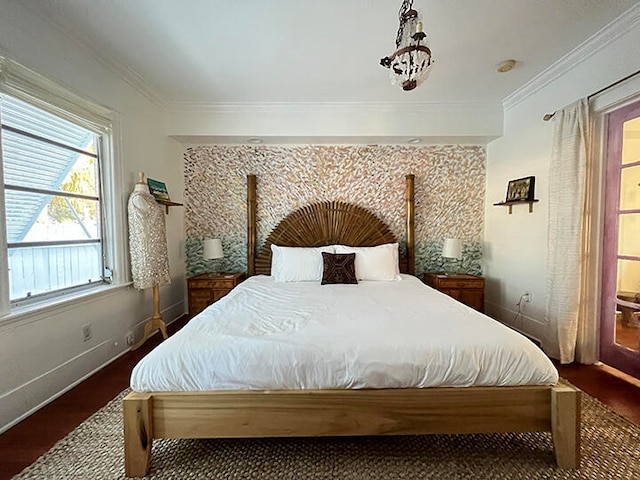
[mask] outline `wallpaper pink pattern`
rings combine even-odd
[[[400,241],[404,243],[405,174],[415,174],[417,272],[442,269],[441,247],[444,236],[464,239],[463,269],[472,273],[481,273],[481,241],[483,234],[485,178],[485,147],[458,145],[405,146],[391,145],[369,146],[305,146],[198,146],[185,151],[185,217],[187,240],[187,269],[189,275],[211,270],[211,265],[202,260],[202,239],[207,238],[221,238],[225,252],[224,270],[246,271],[246,174],[257,175],[258,241],[259,247],[272,228],[288,213],[309,203],[327,200],[352,202],[369,209],[387,223]]]

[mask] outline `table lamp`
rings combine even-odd
[[[447,259],[451,259],[460,260],[462,257],[462,243],[460,239],[450,238],[445,238],[443,244],[442,255],[445,260],[445,273],[450,274],[456,272],[450,271],[447,267],[448,262]]]
[[[203,258],[206,260],[218,260],[224,257],[221,241],[220,239],[204,239],[204,245]],[[213,270],[216,271],[216,269]]]

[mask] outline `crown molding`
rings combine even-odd
[[[257,137],[268,143],[299,143],[304,140],[313,143],[341,143],[354,141],[360,143],[381,143],[405,143],[410,138],[421,138],[425,143],[442,142],[450,142],[453,137],[460,138],[465,137],[464,143],[484,143],[501,135],[503,131],[503,111],[501,103],[431,102],[408,103],[384,102],[357,102],[313,103],[243,103],[189,104],[172,105],[181,110],[167,110],[165,129],[168,135],[182,142],[199,142],[206,138],[215,143],[245,143],[247,139]]]
[[[38,10],[25,5],[29,10],[50,25],[61,34],[75,45],[89,53],[93,58],[110,71],[120,78],[154,104],[162,109],[166,109],[166,102],[157,90],[156,90],[145,80],[143,76],[130,67],[121,63],[111,56],[106,54],[93,42],[87,38],[76,33],[72,30],[68,28],[55,17],[45,17]]]
[[[136,90],[144,96],[154,104],[162,109],[166,109],[167,104],[162,95],[145,80],[144,77],[132,68],[128,66],[119,63],[112,59],[104,59],[98,58],[106,67],[110,69]],[[97,56],[99,54],[93,53]]]
[[[471,135],[459,136],[444,136],[440,135],[418,136],[399,136],[363,135],[355,136],[351,135],[339,136],[271,136],[223,135],[171,135],[170,137],[185,146],[201,146],[205,145],[232,146],[245,145],[251,148],[259,149],[274,146],[297,146],[320,145],[330,146],[359,145],[368,147],[386,145],[402,145],[411,149],[430,148],[436,145],[455,145],[476,146],[484,149],[487,143],[498,137],[495,136],[475,136]],[[259,137],[261,141],[258,145],[248,141]],[[418,138],[420,142],[415,143],[409,142]]]
[[[211,103],[174,102],[164,105],[168,113],[233,114],[258,113],[279,114],[304,113],[332,113],[336,114],[367,111],[378,112],[402,112],[410,114],[431,114],[435,112],[468,111],[489,113],[502,112],[502,106],[497,102],[414,102],[410,103],[398,102],[279,102]]]
[[[502,104],[505,111],[509,110],[517,105],[582,62],[591,57],[597,52],[631,30],[640,27],[640,4],[636,4],[608,24],[577,47],[569,52],[504,99]]]

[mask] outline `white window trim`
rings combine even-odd
[[[48,79],[5,57],[0,56],[0,92],[13,96],[101,135],[103,140],[101,156],[102,185],[101,198],[105,221],[104,236],[105,267],[109,267],[113,271],[112,284],[99,286],[76,295],[71,294],[58,296],[45,301],[34,301],[31,305],[12,308],[9,296],[5,209],[0,207],[0,322],[19,317],[39,311],[48,311],[52,308],[60,308],[61,304],[78,302],[78,298],[83,299],[126,285],[129,280],[129,263],[126,234],[126,200],[122,185],[123,159],[121,137],[122,122],[119,114],[67,89]],[[0,178],[3,178],[2,173],[3,166],[0,143]],[[4,198],[4,182],[0,182],[0,198]]]
[[[110,161],[103,161],[102,165],[104,176],[102,183],[103,205],[105,220],[104,234],[107,240],[105,247],[105,266],[113,270],[112,285],[119,285],[131,282],[129,262],[127,222],[126,208],[128,197],[123,188],[123,171],[122,122],[120,114],[112,112],[112,131],[110,135],[105,135],[102,156]]]
[[[117,285],[113,285],[103,284],[92,289],[80,292],[63,294],[59,296],[46,301],[34,302],[26,305],[13,308],[8,314],[0,315],[0,332],[5,328],[16,323],[25,324],[42,320],[52,316],[62,314],[83,305],[89,306],[97,298],[109,295],[124,289],[132,287],[133,283],[129,282]]]
[[[6,220],[5,207],[0,208],[0,293],[0,318],[3,314],[7,314],[11,310],[10,299],[10,293],[8,279],[8,256],[6,253],[8,250],[7,243]],[[0,134],[0,179],[4,179],[2,152],[2,137]],[[5,199],[4,182],[0,180],[0,199]]]
[[[99,134],[110,133],[112,120],[112,111],[63,87],[41,75],[5,57],[0,56],[0,88],[2,92],[34,105],[52,114]]]

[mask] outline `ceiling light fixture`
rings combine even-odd
[[[396,50],[391,56],[385,57],[380,60],[381,65],[390,69],[391,84],[402,87],[406,92],[412,90],[423,82],[429,75],[433,62],[426,35],[423,30],[423,25],[418,13],[413,7],[413,0],[403,0],[399,13],[399,27],[396,38]]]

